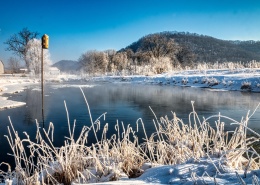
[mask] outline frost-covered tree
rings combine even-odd
[[[107,67],[108,72],[110,72],[114,71],[114,66],[115,68],[113,61],[113,59],[116,53],[117,53],[116,50],[111,49],[103,51],[107,54],[108,58],[108,69]]]
[[[117,52],[117,51],[113,49],[108,49],[110,50],[105,50],[104,53],[105,53],[109,56],[108,57],[109,62],[111,62],[114,56]]]
[[[27,68],[29,69],[29,63],[30,62],[26,61],[27,47],[26,47],[29,41],[35,38],[39,35],[39,33],[28,30],[28,28],[23,28],[21,31],[16,34],[12,35],[6,42],[3,43],[7,45],[6,51],[11,51],[18,56],[23,60],[24,60]]]
[[[42,72],[41,71],[42,51],[41,40],[37,39],[31,39],[26,46],[26,50],[27,50],[25,58],[29,65],[29,70],[32,74],[37,75],[38,75]],[[50,57],[49,50],[43,50],[44,64],[44,71],[46,72],[48,69],[51,63]]]
[[[160,59],[152,58],[150,62],[151,66],[151,72],[157,74],[164,73],[162,72],[167,72],[173,70],[173,67],[171,59],[168,57],[161,57]]]
[[[107,53],[94,50],[91,50],[86,52],[80,56],[79,60],[78,60],[81,66],[81,70],[90,74],[103,74],[107,72],[108,60],[108,55]]]
[[[127,69],[128,63],[127,53],[125,52],[118,52],[120,53],[116,53],[113,58],[113,62],[116,67],[117,70],[121,71]]]

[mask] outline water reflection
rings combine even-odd
[[[91,107],[96,107],[105,106],[109,111],[110,107],[121,102],[130,105],[130,107],[138,110],[142,116],[152,115],[148,107],[151,106],[152,108],[158,116],[163,116],[170,113],[170,111],[176,112],[178,117],[185,119],[192,110],[191,101],[195,101],[195,108],[199,115],[206,117],[220,112],[235,119],[240,120],[241,116],[245,116],[248,110],[253,110],[260,102],[259,94],[255,93],[234,92],[222,91],[211,91],[204,89],[181,87],[162,86],[142,85],[126,85],[128,84],[121,85],[114,84],[110,85],[104,85],[89,89],[85,89],[85,92],[90,101]],[[257,111],[255,117],[259,116],[259,111]],[[259,125],[255,123],[254,127],[259,127]]]
[[[189,114],[192,110],[191,101],[195,101],[195,108],[201,118],[210,116],[220,112],[224,115],[239,121],[243,115],[244,117],[248,110],[254,110],[260,101],[260,96],[256,93],[250,93],[214,91],[210,91],[206,89],[167,86],[131,84],[118,84],[111,83],[107,84],[96,84],[92,87],[83,87],[83,90],[88,100],[92,113],[93,119],[98,118],[102,113],[107,112],[106,119],[101,121],[101,126],[109,123],[109,135],[114,134],[114,126],[117,122],[131,125],[136,131],[136,120],[141,117],[145,123],[148,136],[154,131],[153,121],[154,117],[148,106],[150,106],[158,117],[167,115],[171,118],[171,111],[176,112],[177,116],[182,119],[187,123]],[[69,112],[71,124],[76,118],[76,135],[78,135],[83,125],[91,125],[87,108],[80,90],[74,86],[60,86],[50,84],[45,86],[45,102],[44,106],[45,118],[45,126],[48,127],[48,122],[53,122],[55,129],[54,144],[57,146],[63,145],[64,136],[69,136],[66,113],[64,106],[65,99]],[[41,120],[41,92],[36,90],[33,87],[11,98],[15,100],[26,101],[27,105],[19,108],[0,111],[0,135],[7,134],[8,116],[10,116],[15,127],[21,135],[24,130],[34,138],[35,132],[35,119]],[[6,153],[10,151],[5,138],[0,136],[0,145],[5,149],[0,151],[1,162],[10,159],[5,157]],[[259,132],[260,126],[259,122],[260,118],[260,111],[258,110],[250,121],[249,126]],[[94,141],[94,137],[91,133],[89,142]],[[139,138],[143,138],[143,133],[139,130]]]

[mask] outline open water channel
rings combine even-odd
[[[0,162],[9,162],[13,161],[12,157],[6,154],[11,151],[4,135],[8,135],[7,128],[9,124],[8,115],[10,117],[15,128],[21,136],[25,130],[29,134],[31,138],[35,138],[36,126],[36,118],[40,123],[41,127],[47,127],[51,121],[54,125],[54,142],[55,146],[59,146],[63,145],[65,136],[69,136],[67,118],[64,103],[65,99],[69,114],[71,124],[76,120],[76,138],[84,125],[90,126],[91,124],[87,107],[82,94],[78,86],[81,85],[90,106],[93,119],[94,120],[102,114],[106,112],[106,116],[101,118],[101,129],[107,122],[109,125],[108,136],[116,133],[114,127],[117,121],[126,125],[130,124],[136,131],[136,120],[141,117],[145,125],[148,136],[155,131],[153,123],[154,116],[149,107],[150,106],[158,117],[167,115],[171,119],[173,112],[187,124],[189,114],[192,110],[191,101],[195,101],[195,109],[201,119],[214,115],[221,114],[232,118],[238,121],[247,114],[248,110],[252,112],[260,102],[260,97],[259,93],[255,93],[231,91],[212,91],[208,89],[169,86],[151,85],[120,83],[77,84],[49,84],[45,85],[44,102],[44,126],[42,120],[41,95],[40,86],[32,86],[21,93],[12,95],[11,99],[26,102],[26,106],[10,109],[0,110]],[[249,122],[249,127],[260,133],[260,109],[255,112]],[[226,129],[233,129],[234,126],[230,126],[230,121],[224,119]],[[143,138],[143,132],[139,123],[139,138]],[[94,137],[90,133],[89,138],[89,143],[94,142]],[[214,120],[210,122],[214,125]]]

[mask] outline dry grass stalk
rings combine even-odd
[[[95,122],[90,115],[91,127],[84,126],[78,137],[75,136],[75,120],[72,127],[70,127],[69,113],[65,101],[69,131],[69,136],[64,139],[64,145],[58,148],[53,145],[53,139],[54,125],[50,123],[48,129],[40,128],[37,121],[36,141],[32,141],[27,133],[24,131],[26,138],[21,140],[10,119],[10,126],[6,137],[12,150],[16,166],[14,172],[11,172],[10,166],[8,172],[1,171],[2,176],[6,179],[12,179],[15,184],[27,185],[36,184],[63,184],[96,182],[118,180],[125,173],[129,177],[136,177],[142,174],[143,170],[141,168],[144,163],[150,163],[153,165],[169,165],[184,163],[190,159],[198,160],[203,157],[211,158],[216,157],[226,161],[226,164],[236,169],[244,169],[246,174],[247,170],[259,169],[260,165],[259,155],[252,146],[253,143],[259,140],[260,135],[252,131],[247,125],[248,121],[252,115],[247,114],[246,119],[242,119],[241,123],[221,115],[212,116],[201,121],[194,109],[192,102],[193,110],[189,116],[189,123],[186,124],[173,113],[173,118],[163,117],[159,119],[155,116],[154,124],[156,131],[149,138],[146,132],[144,123],[141,119],[137,120],[137,129],[135,132],[130,125],[125,126],[118,123],[115,126],[116,134],[112,135],[111,138],[107,138],[108,124],[104,125],[101,138],[98,140],[97,134],[100,130],[100,123],[99,119],[106,114],[101,115]],[[225,131],[224,124],[220,118],[227,118],[239,126],[233,132]],[[144,143],[138,143],[138,124],[141,123],[145,136]],[[97,142],[88,147],[88,134],[93,131]],[[207,122],[212,118],[219,118],[215,123],[215,129]],[[81,88],[89,113],[91,112],[86,98]],[[257,136],[255,137],[247,137],[248,130]]]
[[[184,124],[173,112],[173,119],[169,120],[167,116],[158,120],[156,117],[154,123],[157,131],[148,138],[146,138],[144,151],[148,152],[150,157],[151,163],[158,164],[178,164],[183,163],[192,158],[196,160],[202,157],[212,156],[213,157],[224,158],[229,166],[235,169],[242,169],[246,170],[259,169],[259,154],[250,146],[259,140],[259,134],[256,133],[247,126],[248,121],[253,114],[251,116],[247,115],[246,119],[242,119],[240,123],[227,117],[220,115],[212,116],[207,119],[205,119],[201,122],[193,106],[193,111],[190,115],[188,124]],[[234,124],[238,124],[238,127],[232,133],[229,131],[225,131],[225,123],[220,121],[222,117],[230,120],[234,122]],[[219,118],[215,123],[215,130],[207,121],[215,117]],[[257,136],[255,137],[247,137],[247,132],[248,130]],[[142,128],[145,128],[144,124]]]

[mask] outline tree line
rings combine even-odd
[[[260,41],[233,41],[217,39],[209,36],[196,34],[187,32],[162,32],[160,33],[150,34],[143,37],[125,48],[118,51],[111,50],[107,51],[97,51],[95,50],[86,52],[80,57],[79,61],[84,70],[83,71],[94,74],[102,72],[102,73],[106,73],[141,74],[150,74],[148,73],[157,74],[173,70],[188,69],[196,69],[205,64],[205,62],[209,66],[219,66],[220,69],[224,66],[242,66],[246,67],[251,66],[255,66],[256,61],[260,61]],[[102,53],[104,61],[99,66],[100,61],[92,60],[85,60],[86,56],[94,54],[92,53],[100,54]],[[84,66],[88,65],[90,61],[96,61],[90,65],[93,66],[84,68]],[[96,66],[102,67],[97,70],[94,70]]]
[[[175,69],[194,68],[200,63],[205,63],[242,62],[253,60],[260,60],[260,52],[256,49],[260,46],[260,42],[238,41],[225,41],[207,36],[182,32],[163,32],[159,33],[146,35],[130,45],[118,51],[112,49],[103,51],[91,50],[82,53],[78,60],[80,67],[80,71],[84,74],[92,75],[109,74],[119,74],[123,75],[140,74],[156,74],[170,71]],[[39,33],[29,31],[26,27],[18,33],[12,36],[4,43],[8,45],[7,50],[12,51],[21,59],[25,62],[27,69],[34,72],[36,74],[40,73],[41,41],[37,38]],[[18,65],[18,60],[13,57],[9,59],[9,65],[14,72]],[[48,49],[44,55],[46,63],[50,63]]]
[[[190,66],[194,64],[195,55],[190,51],[187,47],[181,46],[174,41],[174,39],[164,37],[163,35],[157,34],[152,34],[146,36],[142,38],[142,42],[140,46],[135,50],[130,47],[128,47],[118,51],[113,50],[99,51],[94,50],[88,51],[82,54],[79,59],[79,62],[81,66],[81,70],[89,74],[102,74],[106,73],[119,74],[138,74],[151,73],[156,74],[166,72],[171,70],[175,68],[181,68],[188,65]]]

